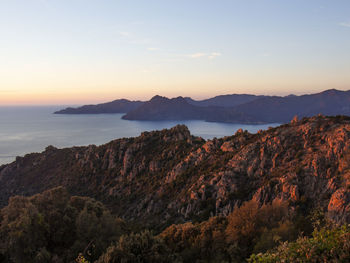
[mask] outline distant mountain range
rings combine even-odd
[[[152,121],[167,120],[195,120],[218,121],[231,122],[232,119],[237,122],[253,122],[253,120],[241,113],[230,108],[214,106],[197,106],[189,103],[189,98],[177,97],[178,98],[169,99],[165,97],[155,96],[150,101],[146,102],[136,109],[129,112],[121,118],[128,120],[148,120]]]
[[[307,117],[319,114],[328,115],[350,115],[350,91],[341,91],[333,89],[324,91],[320,93],[299,96],[291,95],[283,97],[279,96],[260,96],[245,94],[241,94],[223,95],[204,100],[197,101],[190,98],[179,97],[171,99],[159,96],[155,96],[149,101],[144,102],[140,101],[131,101],[123,99],[107,103],[94,105],[87,105],[76,108],[69,108],[55,112],[57,114],[88,114],[111,113],[126,113],[122,118],[128,120],[148,120],[152,121],[169,120],[202,120],[216,122],[243,123],[271,123],[275,122],[282,123],[288,122],[296,115],[299,117]]]

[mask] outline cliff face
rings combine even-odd
[[[308,208],[317,207],[324,209],[331,218],[340,222],[350,221],[350,119],[343,117],[327,117],[319,116],[305,119],[254,134],[241,131],[230,137],[205,141],[198,137],[191,136],[186,126],[177,126],[169,130],[146,132],[137,138],[120,139],[101,146],[77,147],[62,149],[49,147],[42,153],[29,154],[24,157],[18,157],[15,162],[0,167],[0,200],[3,207],[10,196],[20,194],[31,195],[62,184],[73,194],[85,195],[93,197],[107,204],[117,215],[130,220],[146,220],[151,224],[167,225],[173,222],[182,222],[188,220],[204,220],[213,215],[226,215],[244,201],[254,199],[261,204],[271,202],[276,199],[287,200],[291,208],[301,206]]]

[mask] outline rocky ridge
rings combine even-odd
[[[20,157],[15,162],[0,167],[0,201],[2,206],[6,205],[10,196],[17,195],[32,195],[59,185],[65,186],[71,193],[93,197],[103,202],[119,216],[130,220],[147,222],[152,225],[157,225],[161,228],[173,223],[205,220],[214,215],[227,215],[244,202],[253,199],[262,204],[278,200],[288,201],[291,210],[301,207],[305,209],[322,208],[330,218],[339,222],[350,222],[350,118],[342,116],[330,117],[321,116],[294,120],[290,123],[253,134],[240,130],[235,135],[206,141],[199,137],[192,136],[186,126],[180,125],[168,130],[145,132],[138,137],[121,139],[99,146],[78,147],[59,149],[50,146],[42,153],[35,153]]]

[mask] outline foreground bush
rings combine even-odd
[[[249,262],[254,263],[260,262],[262,263],[285,262],[350,262],[350,226],[337,227],[339,228],[329,229],[323,228],[320,230],[314,232],[312,237],[310,238],[303,237],[294,242],[289,243],[285,242],[270,252],[262,254],[254,254],[250,257]]]

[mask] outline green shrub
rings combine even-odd
[[[112,216],[108,210],[100,203],[90,198],[73,196],[72,198],[64,188],[60,187],[43,192],[32,197],[25,197],[17,196],[10,198],[8,206],[0,210],[0,253],[8,260],[4,262],[53,262],[55,258],[59,258],[60,262],[70,262],[76,258],[79,253],[86,251],[87,255],[83,254],[90,261],[95,260],[102,254],[112,241],[116,241],[125,232],[123,221]]]
[[[262,254],[253,254],[247,262],[256,263],[260,262],[262,263],[285,262],[350,262],[350,226],[343,226],[332,229],[323,228],[320,230],[316,230],[311,238],[303,237],[299,238],[297,241],[289,243],[287,242],[283,243],[275,249],[269,252]]]

